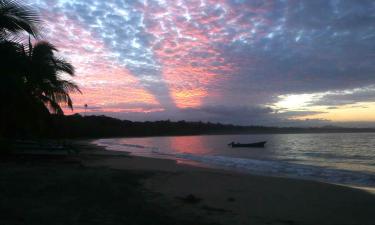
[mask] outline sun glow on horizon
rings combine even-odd
[[[321,120],[326,120],[334,122],[356,122],[375,121],[375,102],[360,102],[349,104],[344,104],[332,106],[326,105],[315,105],[314,103],[335,92],[327,92],[323,93],[305,94],[281,95],[279,96],[280,100],[278,102],[271,106],[274,109],[279,113],[284,113],[293,112],[297,114],[289,117],[290,119],[303,120],[310,120],[314,119]],[[355,91],[347,90],[341,93],[351,94],[349,93],[355,93]],[[307,116],[302,114],[307,111]],[[297,115],[299,111],[302,115]]]
[[[347,105],[332,107],[328,107],[316,106],[311,109],[316,110],[323,112],[319,114],[298,117],[297,119],[323,119],[335,122],[366,122],[375,121],[375,102],[364,102],[362,103],[358,103]]]
[[[295,110],[299,110],[303,109],[309,105],[313,100],[318,98],[322,96],[322,94],[292,94],[288,95],[281,95],[277,97],[281,100],[273,104],[273,108],[278,110],[282,112],[282,111]]]

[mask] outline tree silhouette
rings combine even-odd
[[[60,104],[66,104],[71,109],[73,109],[73,104],[69,93],[81,92],[80,91],[77,85],[71,81],[62,79],[60,75],[65,74],[74,76],[74,67],[69,63],[63,59],[58,57],[54,54],[57,50],[52,44],[44,41],[36,43],[34,47],[29,39],[29,48],[27,49],[23,48],[24,56],[26,60],[25,77],[26,88],[30,94],[36,101],[41,102],[46,106],[51,113],[60,114],[64,114]]]
[[[24,31],[31,35],[35,37],[37,36],[37,25],[40,21],[38,14],[30,8],[23,5],[21,5],[19,1],[11,0],[5,1],[7,0],[0,0],[0,41],[6,40],[9,38],[17,38],[17,34]]]
[[[40,22],[38,14],[31,9],[22,5],[17,1],[10,1],[0,0],[0,107],[0,137],[5,136],[23,136],[23,134],[38,133],[45,128],[50,114],[63,114],[62,104],[73,109],[73,104],[69,93],[80,92],[78,86],[70,80],[63,79],[62,75],[74,76],[74,69],[72,65],[63,59],[55,55],[57,48],[48,42],[40,41],[33,44],[30,37],[37,37],[38,30],[36,25]],[[29,41],[26,45],[22,43],[22,37],[25,33],[29,33]]]

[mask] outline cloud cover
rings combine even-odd
[[[83,87],[84,96],[75,96],[76,104],[81,105],[88,103],[94,113],[114,113],[119,117],[128,117],[154,119],[166,119],[172,117],[189,119],[216,120],[245,124],[253,123],[255,118],[266,123],[284,121],[288,117],[268,108],[279,100],[279,95],[327,92],[336,92],[314,103],[316,105],[327,105],[328,100],[341,104],[340,99],[347,97],[345,90],[357,90],[375,84],[375,2],[350,0],[276,0],[272,1],[248,0],[172,0],[139,0],[129,1],[113,0],[103,1],[31,0],[31,4],[39,8],[46,21],[45,38],[54,42],[64,55],[71,59],[78,70],[77,82]],[[372,95],[361,94],[360,101],[372,101]],[[294,115],[299,112],[289,112]],[[359,99],[351,98],[354,102]],[[307,109],[305,114],[312,110]]]

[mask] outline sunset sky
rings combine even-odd
[[[44,21],[42,37],[58,47],[62,56],[71,61],[76,68],[75,80],[83,90],[83,95],[74,95],[75,109],[73,113],[84,111],[84,104],[88,104],[88,114],[103,114],[123,119],[138,120],[197,120],[241,124],[296,126],[336,124],[356,126],[375,126],[375,1],[371,0],[263,0],[128,0],[31,0],[26,2],[39,10]]]

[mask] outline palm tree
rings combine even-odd
[[[31,96],[37,101],[43,103],[51,113],[63,115],[63,111],[61,107],[64,104],[71,109],[73,109],[73,104],[69,93],[81,93],[81,92],[77,85],[73,82],[62,78],[63,73],[64,75],[74,76],[74,68],[70,63],[55,55],[57,48],[48,42],[42,41],[37,43],[33,46],[30,40],[28,49],[23,48],[24,55],[26,60],[25,65],[25,81],[26,87]]]
[[[34,37],[37,37],[37,25],[40,21],[38,14],[32,9],[26,6],[20,4],[20,1],[12,0],[0,0],[0,83],[1,87],[0,94],[5,93],[5,89],[10,89],[12,88],[9,82],[19,80],[20,65],[22,56],[21,52],[23,47],[19,41],[21,39],[20,32],[26,32]],[[3,100],[4,96],[0,95]]]
[[[33,45],[29,39],[29,47],[14,43],[9,43],[6,48],[0,46],[0,51],[6,50],[7,59],[1,59],[9,62],[10,67],[5,65],[1,70],[10,72],[4,74],[0,74],[0,113],[2,130],[0,130],[0,136],[7,133],[11,136],[15,136],[32,133],[43,134],[43,130],[46,129],[50,114],[64,115],[62,107],[64,105],[73,110],[73,104],[69,93],[81,93],[77,85],[73,82],[62,77],[74,76],[74,67],[69,63],[63,59],[56,56],[55,53],[58,50],[52,44],[42,41]]]
[[[37,25],[40,21],[38,14],[32,9],[26,6],[20,4],[20,1],[12,0],[0,0],[0,41],[6,40],[9,38],[17,38],[12,36],[16,35],[23,31],[24,31],[31,35],[35,37],[37,36]]]
[[[26,99],[27,96],[24,83],[22,77],[22,65],[24,60],[22,58],[22,46],[20,43],[21,37],[20,33],[25,32],[34,37],[37,37],[37,25],[40,22],[38,14],[30,8],[20,4],[20,1],[10,0],[0,0],[0,100],[0,137],[7,133],[11,133],[10,130],[18,125],[24,123],[21,120],[26,117],[19,116],[21,111],[22,112],[26,111],[21,108],[21,102],[28,102],[19,100]]]
[[[73,104],[69,93],[80,92],[78,86],[71,81],[64,79],[63,76],[74,76],[74,69],[72,65],[55,54],[57,51],[56,47],[47,42],[37,42],[34,46],[31,42],[31,36],[37,37],[37,25],[40,21],[37,13],[31,9],[20,4],[19,1],[11,0],[0,0],[0,137],[12,133],[18,135],[22,130],[26,133],[33,133],[34,129],[41,130],[46,123],[50,114],[63,114],[62,104],[73,109]],[[29,33],[29,42],[27,47],[20,41],[22,32]]]

